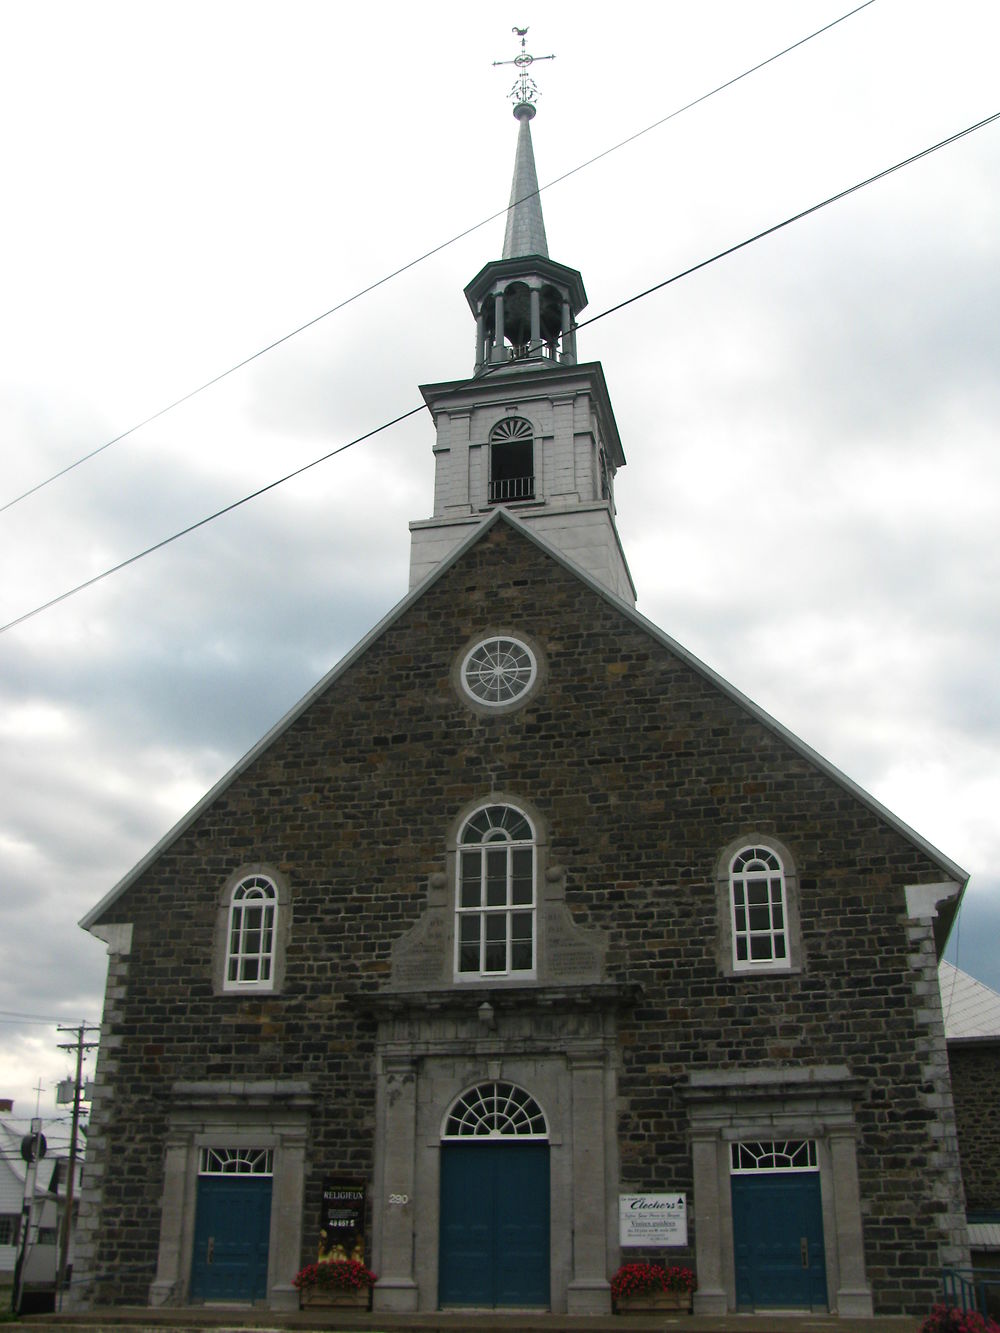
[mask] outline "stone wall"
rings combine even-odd
[[[429,878],[445,871],[446,837],[460,809],[495,792],[523,793],[547,823],[550,861],[565,869],[565,902],[577,925],[604,934],[607,979],[642,987],[638,1005],[620,1021],[619,1146],[622,1190],[692,1190],[692,1173],[683,1090],[694,1071],[838,1064],[865,1087],[856,1110],[865,1256],[877,1310],[922,1312],[931,1304],[942,1254],[950,1242],[955,1185],[940,1147],[950,1132],[947,1081],[927,1084],[927,1070],[944,1053],[940,1028],[916,1016],[933,998],[917,994],[903,885],[941,880],[941,869],[842,785],[520,534],[501,522],[395,622],[213,802],[104,915],[104,923],[133,923],[131,954],[115,972],[92,1162],[101,1192],[88,1203],[102,1300],[145,1301],[156,1269],[168,1110],[172,1085],[181,1080],[295,1079],[308,1084],[315,1107],[306,1157],[303,1261],[310,1259],[323,1175],[371,1176],[373,1166],[375,1021],[370,1000],[389,983],[392,943],[421,916]],[[778,837],[795,858],[801,918],[802,970],[768,976],[720,975],[715,879],[721,850],[736,839]],[[220,886],[243,865],[272,866],[290,887],[292,917],[282,994],[213,994],[213,938]],[[544,654],[545,687],[521,710],[487,717],[465,704],[451,680],[456,653],[476,634],[500,629],[532,636]]]
[[[966,1202],[969,1212],[1000,1212],[1000,1040],[988,1041],[949,1042],[948,1050]]]

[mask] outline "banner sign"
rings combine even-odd
[[[619,1196],[619,1244],[624,1247],[679,1247],[687,1245],[687,1219],[686,1194],[632,1194]]]
[[[323,1182],[321,1224],[319,1254],[320,1260],[339,1259],[354,1259],[364,1262],[364,1231],[365,1187],[363,1181],[331,1177],[326,1177]]]

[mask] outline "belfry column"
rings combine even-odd
[[[504,348],[504,296],[502,290],[495,293],[494,300],[495,304],[494,339],[493,347],[490,360],[494,362],[501,362],[506,359]]]

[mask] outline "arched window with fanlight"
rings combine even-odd
[[[489,436],[490,461],[489,502],[494,503],[534,499],[535,490],[533,429],[530,422],[520,417],[508,417],[497,423],[492,429]]]
[[[457,1098],[447,1114],[442,1135],[443,1140],[548,1139],[548,1127],[544,1113],[535,1099],[524,1089],[508,1081],[494,1080],[470,1089]]]
[[[529,977],[535,974],[535,833],[525,813],[509,805],[488,805],[476,811],[464,822],[458,838],[456,905],[456,974],[463,979],[490,977]]]
[[[744,846],[732,857],[730,872],[733,954],[733,965],[736,970],[752,970],[756,968],[786,968],[790,965],[787,932],[787,911],[784,870],[778,854],[770,846]]]
[[[274,966],[278,903],[277,887],[271,877],[254,873],[240,880],[233,889],[230,901],[225,979],[225,990],[247,989],[270,990],[274,985]]]

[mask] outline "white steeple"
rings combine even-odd
[[[549,259],[529,125],[535,113],[523,71],[529,56],[513,62],[523,67],[513,116],[520,122],[502,259],[489,262],[464,290],[477,327],[474,378],[422,386],[421,391],[436,424],[434,513],[431,518],[412,522],[410,587],[416,586],[499,504],[507,508],[617,596],[634,604],[635,592],[616,530],[613,479],[625,460],[600,363],[577,364],[575,320],[588,301],[580,272]]]

